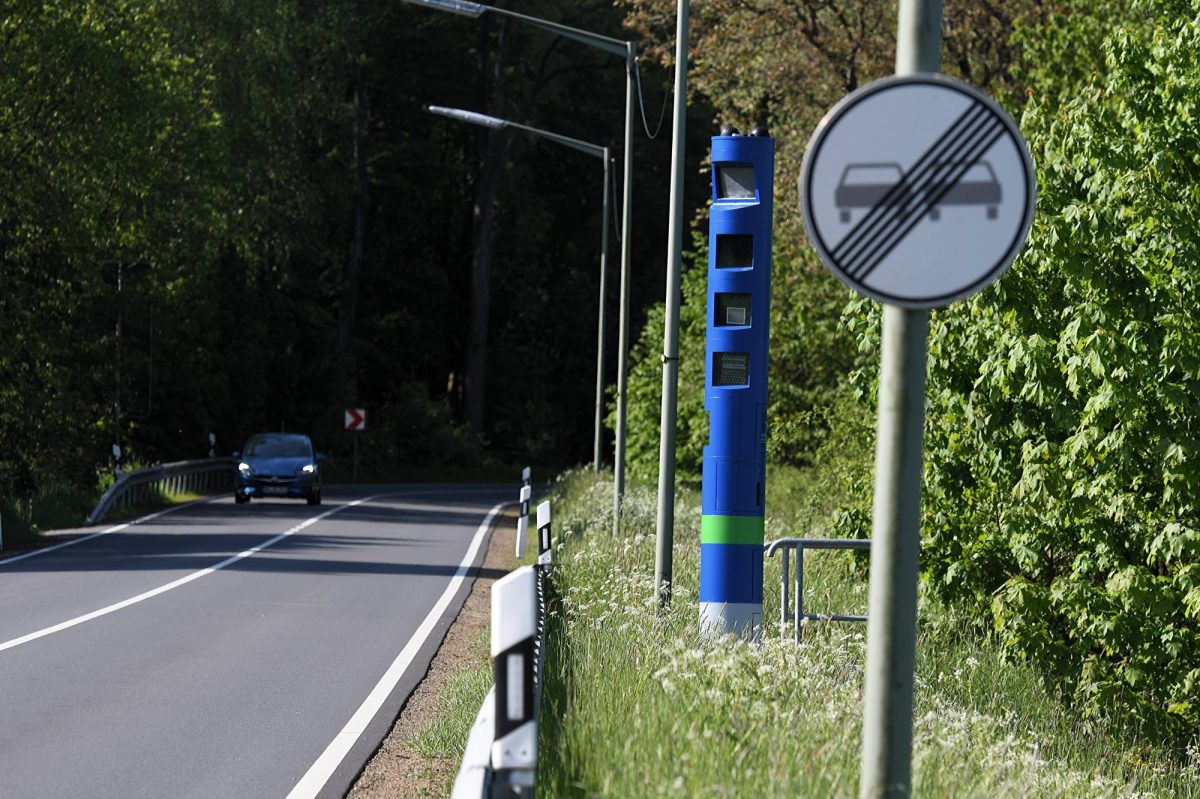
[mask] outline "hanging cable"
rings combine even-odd
[[[640,69],[640,63],[635,60],[635,72],[638,91],[639,105],[644,128],[649,139],[653,140],[660,134],[665,118],[665,112],[674,90],[673,87],[667,91],[664,100],[657,127],[653,133],[650,131],[647,118]]]

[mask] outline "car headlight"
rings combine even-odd
[[[310,474],[315,473],[316,469],[315,464],[309,464],[302,467],[302,472]]]
[[[238,466],[239,472],[243,474],[248,474],[252,471],[251,467],[248,463],[244,462],[240,462]]]

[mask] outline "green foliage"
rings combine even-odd
[[[98,498],[97,493],[63,485],[51,485],[44,487],[31,497],[0,502],[0,519],[2,519],[4,548],[8,550],[34,543],[41,531],[81,527]]]
[[[809,463],[830,429],[826,423],[841,379],[853,362],[854,339],[839,328],[839,316],[848,292],[815,265],[808,251],[791,251],[782,245],[776,247],[771,308],[770,373],[768,388],[768,453],[772,463],[798,465]],[[707,241],[697,233],[682,280],[676,449],[677,469],[682,480],[698,482],[704,447],[708,442],[708,418],[704,406],[706,305],[707,301]],[[651,481],[657,473],[662,372],[661,358],[664,311],[662,304],[653,307],[631,354],[628,409],[628,467],[633,477]]]
[[[445,403],[431,401],[424,386],[410,385],[403,388],[393,400],[378,409],[378,415],[382,422],[377,429],[373,429],[375,444],[365,462],[380,467],[403,464],[409,465],[434,464],[450,466],[485,465],[486,460],[479,442],[472,439],[465,425],[454,421]]]
[[[286,0],[81,0],[65,4],[13,0],[0,18],[0,339],[0,497],[28,498],[41,486],[63,483],[91,490],[119,441],[127,459],[148,463],[206,455],[211,431],[219,454],[238,449],[249,433],[282,427],[311,433],[320,450],[347,461],[351,440],[340,427],[343,407],[365,405],[372,415],[364,456],[460,465],[493,457],[568,463],[591,451],[597,240],[600,224],[599,164],[532,139],[514,137],[501,173],[494,230],[486,432],[482,440],[471,441],[460,425],[472,255],[472,185],[481,168],[478,130],[426,114],[431,103],[485,110],[596,142],[619,143],[625,78],[618,58],[573,47],[528,26],[458,17],[384,0],[327,4]],[[619,10],[543,0],[525,11],[602,32],[619,29]],[[634,262],[659,249],[654,223],[638,224]],[[479,108],[479,85],[505,77],[501,108]],[[359,221],[365,231],[356,291],[349,283],[348,263]],[[639,141],[638,167],[651,174],[670,156]],[[365,217],[356,218],[359,147],[366,147]],[[661,182],[639,179],[638,202],[656,202]],[[649,270],[636,270],[635,298],[642,294]],[[648,96],[653,96],[654,69],[646,69]]]
[[[704,333],[706,324],[707,260],[707,241],[697,234],[693,238],[693,251],[685,254],[685,267],[681,283],[682,303],[680,307],[679,369],[676,439],[677,472],[682,481],[698,481],[703,448],[708,442],[708,424],[703,395],[705,378]],[[655,481],[658,471],[660,419],[662,391],[662,346],[665,315],[664,305],[658,303],[648,311],[646,321],[631,350],[627,408],[627,466],[630,476],[645,481]],[[615,425],[615,408],[608,421],[610,426]]]
[[[808,138],[823,114],[846,93],[893,72],[896,4],[881,0],[836,4],[806,0],[786,2],[720,0],[694,6],[690,24],[694,62],[688,77],[691,92],[716,106],[720,119],[746,128],[766,123],[776,140],[775,212],[768,419],[770,461],[780,464],[809,465],[826,439],[832,419],[845,413],[856,414],[842,388],[850,370],[864,361],[852,329],[848,335],[841,318],[850,293],[821,266],[805,240],[795,184]],[[1034,28],[1048,12],[1046,3],[1024,0],[1003,5],[949,2],[945,12],[945,69],[949,73],[1010,94],[1015,91],[1005,80],[1026,45],[1010,41],[1014,29]],[[703,409],[707,208],[700,207],[695,218],[698,233],[682,280],[678,414],[676,460],[681,479],[698,482],[703,446],[708,442],[707,416]],[[663,306],[652,306],[630,357],[628,464],[632,476],[651,480],[657,473],[661,403]],[[672,0],[624,0],[629,9],[627,24],[641,35],[646,58],[668,62],[672,59],[674,27],[662,23],[674,17]]]
[[[960,308],[937,316],[931,347],[923,567],[935,592],[989,615],[1007,650],[1038,665],[1052,682],[1097,716],[1119,707],[1144,732],[1186,741],[1200,723],[1200,503],[1200,325],[1194,310],[1200,302],[1200,203],[1200,139],[1195,119],[1200,116],[1200,7],[1193,3],[1149,4],[1153,25],[1138,20],[1113,29],[1105,40],[1106,73],[1062,103],[1055,100],[1072,92],[1034,94],[1022,121],[1039,173],[1038,213],[1028,246],[1007,277]],[[1087,22],[1070,42],[1096,35]]]
[[[695,492],[682,492],[677,499],[673,604],[661,611],[653,595],[655,497],[652,489],[634,485],[627,494],[622,537],[611,536],[611,481],[582,470],[560,476],[551,495],[557,521],[553,586],[562,600],[550,606],[539,753],[538,794],[549,797],[762,796],[848,797],[857,795],[862,711],[863,629],[849,624],[811,625],[800,647],[777,636],[779,560],[767,561],[764,619],[770,620],[761,647],[697,634],[699,500]],[[1110,735],[1103,724],[1085,722],[1040,687],[1034,669],[1006,662],[998,646],[979,638],[944,606],[929,601],[923,606],[914,705],[914,795],[934,797],[1169,797],[1198,795],[1200,761],[1178,762],[1161,749]],[[809,553],[805,574],[809,608],[858,613],[865,607],[866,582],[844,553]],[[783,488],[767,508],[782,521],[803,524],[809,512],[788,499],[811,496],[827,487],[805,484],[813,473],[788,469],[772,474],[773,485]]]

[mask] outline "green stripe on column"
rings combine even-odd
[[[749,544],[762,545],[764,541],[764,516],[702,515],[701,544]]]

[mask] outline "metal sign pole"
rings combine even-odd
[[[860,798],[910,796],[913,675],[917,608],[917,593],[926,349],[929,312],[884,305],[881,356],[869,599]]]
[[[353,455],[352,478],[353,481],[357,482],[358,476],[359,450],[359,438],[360,434],[358,430],[354,430],[353,433]]]
[[[670,607],[673,576],[673,537],[676,460],[675,456],[683,228],[683,181],[686,114],[689,0],[677,0],[677,22],[672,154],[667,281],[665,301],[665,323],[662,360],[663,370],[661,411],[660,448],[656,529],[655,592],[661,607]]]
[[[908,309],[885,303],[883,310],[882,347],[879,383],[878,416],[864,704],[860,799],[911,796],[912,712],[917,606],[918,557],[920,542],[920,500],[923,454],[923,433],[929,311]],[[900,0],[896,73],[936,72],[940,67],[942,0]]]
[[[973,86],[936,74],[940,64],[942,0],[900,0],[895,75],[858,88],[834,106],[816,128],[806,153],[799,183],[801,207],[811,245],[834,275],[859,293],[883,303],[871,567],[860,795],[863,799],[911,795],[912,721],[927,343],[929,311],[972,296],[1000,278],[1024,245],[1036,208],[1036,176],[1024,136],[1003,108]]]
[[[609,150],[606,146],[603,150],[603,173],[602,231],[598,295],[597,356],[594,427],[593,469],[597,474],[601,469],[604,392],[605,322],[607,298],[607,270],[609,230],[610,164]]]
[[[620,534],[621,505],[624,497],[627,425],[627,407],[630,293],[632,196],[632,161],[634,130],[634,96],[637,64],[635,44],[627,41],[626,68],[626,118],[622,188],[621,266],[619,312],[618,368],[616,394],[617,413],[615,427],[614,458],[613,536]]]

